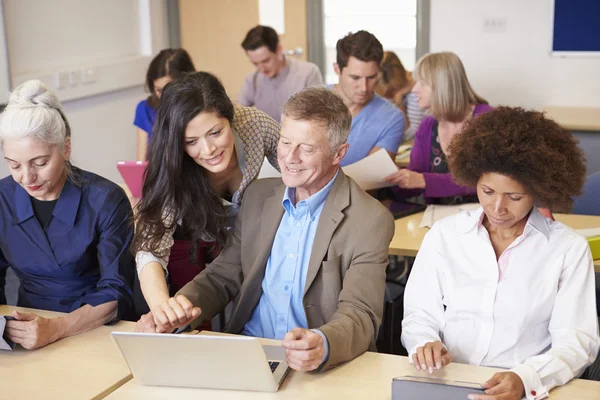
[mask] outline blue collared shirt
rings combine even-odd
[[[294,206],[295,189],[287,187],[282,203],[285,211],[275,236],[270,256],[267,262],[265,274],[262,283],[262,295],[249,320],[244,327],[242,334],[251,336],[278,339],[283,339],[286,333],[297,327],[307,328],[308,324],[303,303],[304,292],[309,262],[320,216],[326,199],[332,189],[337,173],[327,185],[318,192],[307,199],[300,201]],[[328,355],[328,343],[322,332],[315,330],[325,340],[326,360]]]
[[[65,312],[71,312],[86,304],[93,306],[116,300],[118,304],[118,318],[122,317],[133,305],[132,287],[135,268],[132,254],[129,248],[133,234],[132,209],[124,191],[117,185],[97,175],[75,168],[85,182],[80,188],[67,181],[59,197],[51,218],[44,230],[35,216],[29,194],[9,176],[0,181],[0,275],[4,275],[7,267],[11,266],[20,280],[18,306]],[[0,286],[0,298],[2,298],[4,288]]]

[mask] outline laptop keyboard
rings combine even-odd
[[[270,367],[272,373],[274,373],[278,366],[279,366],[280,362],[278,361],[268,361],[268,363]]]

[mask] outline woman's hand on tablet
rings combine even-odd
[[[518,374],[511,371],[495,373],[491,379],[482,384],[482,388],[485,389],[485,395],[477,394],[472,394],[468,396],[468,400],[518,400],[524,397],[525,391],[523,382]]]
[[[412,357],[412,360],[417,370],[429,371],[430,375],[434,370],[438,370],[447,365],[451,362],[451,356],[441,341],[427,342],[424,346],[418,347],[415,353]]]

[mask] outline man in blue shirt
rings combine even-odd
[[[339,84],[328,86],[342,98],[352,115],[352,125],[348,141],[350,148],[342,161],[341,166],[352,164],[383,148],[394,158],[401,143],[406,124],[405,118],[402,112],[394,105],[378,95],[374,91],[379,72],[379,66],[383,57],[383,47],[377,38],[372,34],[366,31],[359,31],[353,34],[349,34],[337,42],[337,62],[334,67],[336,73],[339,77]]]
[[[195,324],[211,318],[223,309],[234,298],[235,306],[226,328],[228,332],[283,340],[282,345],[286,350],[286,361],[291,368],[302,371],[330,368],[354,358],[367,350],[375,350],[375,342],[383,309],[388,248],[394,232],[394,221],[388,210],[358,187],[356,183],[340,170],[340,163],[348,149],[347,139],[351,123],[351,115],[341,99],[325,87],[305,89],[294,96],[284,105],[281,136],[278,146],[278,160],[282,173],[283,185],[280,179],[258,180],[247,189],[232,234],[218,258],[168,302],[180,323],[163,327],[148,313],[138,323],[138,330],[156,332],[170,331],[185,325],[196,319]]]

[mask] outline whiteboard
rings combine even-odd
[[[168,45],[166,30],[166,2],[162,0],[54,0],[50,1],[30,0],[2,0],[3,15],[2,38],[0,45],[4,50],[0,60],[8,69],[8,73],[0,71],[0,78],[7,78],[10,85],[14,87],[30,79],[38,79],[45,83],[58,97],[62,102],[135,86],[143,85],[147,67],[153,55]]]

